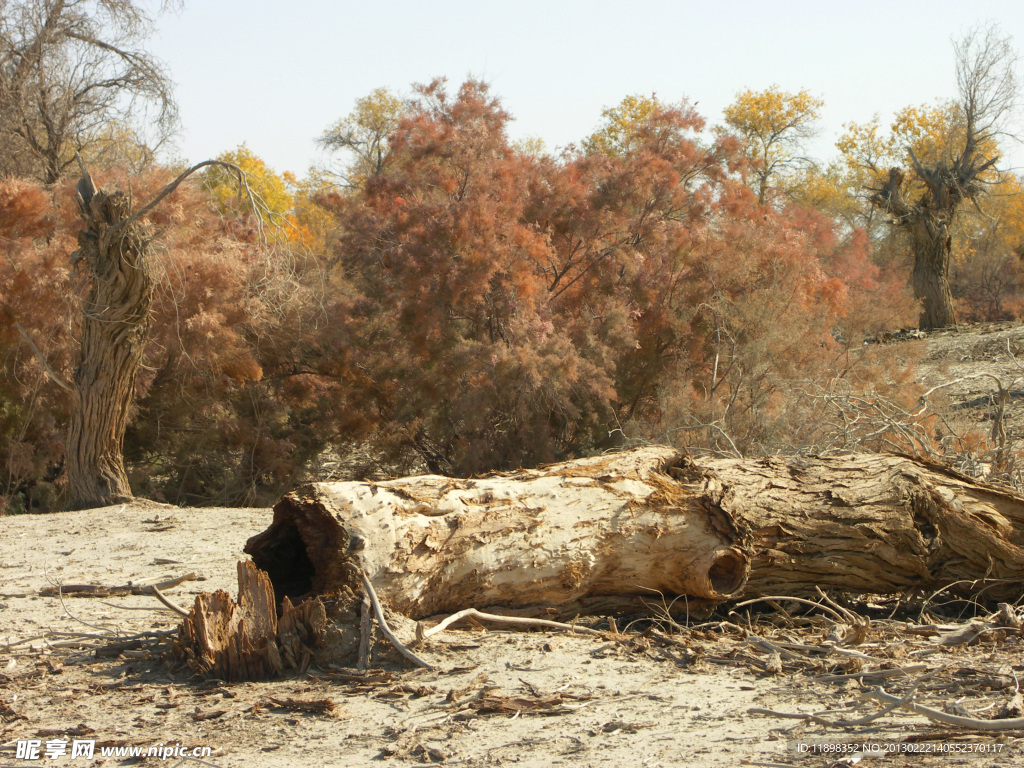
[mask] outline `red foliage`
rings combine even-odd
[[[274,249],[261,243],[252,218],[223,214],[199,186],[183,186],[149,216],[155,237],[150,261],[158,277],[150,342],[124,449],[134,487],[138,493],[179,503],[264,503],[297,480],[324,449],[366,440],[378,454],[417,455],[434,471],[467,474],[549,461],[621,445],[626,438],[660,439],[729,453],[789,450],[808,434],[816,412],[801,401],[800,390],[850,376],[850,344],[906,311],[905,290],[872,265],[863,232],[840,238],[832,221],[812,210],[759,206],[737,172],[744,162],[731,136],[704,143],[701,118],[687,105],[654,109],[630,134],[629,145],[568,150],[556,159],[518,150],[507,139],[508,116],[484,84],[470,80],[452,96],[440,80],[423,87],[390,138],[383,168],[362,186],[318,201],[336,218],[332,259],[304,252],[294,243]],[[51,381],[13,323],[22,324],[58,374],[68,379],[76,316],[66,263],[78,227],[71,196],[16,182],[0,183],[0,348],[5,366],[0,388],[0,455],[7,499],[53,507],[69,397]],[[136,200],[147,199],[172,177],[166,169],[130,181]],[[112,174],[100,184],[128,183]]]
[[[378,436],[394,447],[413,448],[437,471],[465,473],[534,463],[614,445],[627,432],[655,437],[707,422],[736,434],[746,448],[764,444],[782,419],[779,392],[784,381],[824,375],[841,353],[832,333],[851,306],[850,297],[879,291],[862,238],[840,245],[826,218],[797,210],[779,212],[759,207],[731,170],[741,162],[729,137],[710,147],[699,141],[700,119],[686,106],[655,110],[624,152],[571,151],[556,160],[517,153],[505,138],[507,116],[483,84],[470,81],[451,99],[439,81],[427,86],[392,138],[386,169],[362,190],[332,202],[343,234],[336,251],[352,293],[347,322],[353,366],[352,396],[373,413]]]
[[[53,484],[60,472],[64,429],[68,415],[69,399],[67,393],[47,378],[44,366],[18,327],[22,328],[57,375],[68,379],[73,309],[65,261],[74,248],[74,240],[62,225],[65,220],[51,202],[51,197],[35,184],[11,179],[0,182],[0,356],[0,514],[6,508],[18,511],[32,506],[53,507],[58,494]]]

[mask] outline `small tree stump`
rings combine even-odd
[[[188,660],[191,667],[202,674],[229,681],[260,680],[276,676],[286,668],[297,668],[303,660],[304,652],[310,654],[322,646],[326,621],[325,609],[318,599],[307,600],[297,609],[285,598],[279,620],[272,585],[268,576],[249,561],[238,561],[239,598],[235,603],[225,590],[197,595],[194,606],[180,626],[176,649],[178,655]]]

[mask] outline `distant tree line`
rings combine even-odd
[[[404,100],[381,88],[369,95],[320,139],[336,160],[300,179],[274,172],[244,143],[139,218],[153,294],[123,434],[123,461],[133,493],[181,504],[264,504],[301,479],[327,472],[366,475],[421,469],[459,476],[532,465],[652,440],[731,456],[902,444],[900,431],[835,421],[833,392],[913,410],[918,394],[907,359],[863,339],[919,321],[923,327],[1019,316],[1024,189],[999,166],[999,141],[1016,88],[1008,42],[987,28],[957,46],[960,100],[901,112],[886,133],[878,122],[846,126],[838,159],[825,167],[805,155],[822,102],[805,91],[742,92],[713,131],[690,105],[636,95],[605,111],[594,134],[559,152],[509,137],[510,116],[485,83],[432,81]],[[130,188],[135,201],[151,200],[183,169],[158,162],[155,149],[174,129],[175,111],[164,67],[139,49],[154,20],[128,0],[89,3],[27,0],[3,4],[0,50],[0,510],[53,510],[68,504],[66,443],[85,316],[102,318],[85,283],[99,279],[78,261],[82,187],[77,185],[76,152],[100,189]],[[142,108],[148,109],[155,136],[138,129]],[[244,195],[232,168],[245,171]]]

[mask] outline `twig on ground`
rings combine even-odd
[[[118,610],[129,611],[145,611],[167,613],[176,613],[173,610],[166,607],[149,605],[145,606],[135,606],[119,605],[119,604],[107,601],[100,601],[101,604]]]
[[[858,615],[846,608],[840,605],[820,588],[819,586],[815,585],[815,589],[822,599],[836,610],[840,612],[847,617],[848,622],[855,626],[864,624],[868,620]]]
[[[906,697],[900,699],[886,692],[880,687],[875,690],[866,694],[865,697],[874,699],[884,703],[891,703],[889,709],[900,707],[924,716],[934,721],[956,726],[981,730],[1016,730],[1024,728],[1024,718],[1019,718],[988,720],[954,715],[909,701]]]
[[[358,670],[366,670],[369,664],[371,621],[371,604],[368,596],[364,595],[361,605],[360,640],[357,665]]]
[[[486,613],[471,608],[460,611],[448,617],[429,629],[417,630],[417,634],[422,640],[446,629],[451,625],[465,618],[470,618],[497,623],[516,624],[557,629],[574,633],[582,633],[604,637],[608,636],[608,633],[577,625],[541,619],[521,617],[506,616]]]
[[[417,666],[428,669],[432,669],[431,665],[409,650],[391,631],[384,617],[381,605],[373,587],[366,574],[360,570],[359,572],[366,594],[370,600],[379,625],[382,632],[398,651]]]
[[[180,768],[190,761],[215,768],[223,768],[223,767],[208,761],[189,756],[182,759],[170,768]]]
[[[814,680],[822,682],[840,682],[848,680],[859,680],[863,681],[866,678],[883,678],[905,676],[926,669],[927,665],[923,664],[917,664],[902,668],[867,670],[845,674],[829,674],[816,676]]]
[[[108,586],[89,584],[77,584],[53,585],[39,590],[38,595],[43,596],[54,596],[60,593],[64,595],[72,595],[82,597],[100,597],[117,596],[130,594],[139,595],[152,595],[154,589],[167,590],[186,581],[195,580],[198,576],[193,572],[181,576],[148,585],[129,584],[117,586]]]
[[[190,613],[167,598],[155,584],[148,588],[156,598],[168,608],[178,614],[184,617],[188,617]]]
[[[761,596],[736,604],[733,608],[740,608],[760,602],[773,601],[778,601],[795,602],[815,607],[831,615],[837,620],[841,622],[846,623],[848,619],[835,610],[818,602],[806,599],[788,596]]]
[[[117,629],[112,629],[98,625],[93,624],[80,618],[71,612],[64,601],[63,595],[60,592],[58,587],[57,596],[66,614],[72,619],[93,629],[103,631],[113,636],[118,636],[121,631]]]
[[[940,667],[917,678],[902,698],[890,697],[886,694],[889,704],[879,711],[855,720],[845,720],[831,721],[814,714],[785,713],[759,708],[753,708],[746,710],[752,714],[764,714],[786,718],[804,719],[827,726],[844,727],[854,727],[868,724],[892,711],[909,703],[920,684],[936,675],[947,667]],[[884,692],[880,687],[876,692]],[[1024,724],[1023,718],[1018,725]],[[874,694],[868,694],[869,697],[875,697]],[[958,718],[966,721],[969,718]]]

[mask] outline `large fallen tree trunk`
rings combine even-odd
[[[245,546],[257,566],[269,573],[279,600],[357,587],[360,568],[393,609],[413,618],[470,606],[578,605],[585,598],[666,595],[717,601],[742,594],[813,594],[817,585],[855,593],[893,593],[912,587],[931,589],[961,582],[960,592],[977,592],[977,582],[985,581],[985,597],[1012,601],[1021,595],[1024,572],[1024,499],[931,464],[901,456],[865,454],[823,458],[724,459],[691,461],[664,447],[653,447],[472,481],[424,475],[378,483],[319,483],[287,494],[275,508],[273,524]]]
[[[278,608],[329,594],[351,619],[362,593],[362,574],[393,612],[415,619],[469,607],[542,610],[550,617],[638,608],[642,602],[700,609],[739,595],[809,595],[819,586],[854,593],[886,593],[951,586],[954,591],[1013,603],[1024,590],[1024,497],[980,484],[940,466],[894,455],[850,455],[842,457],[692,460],[664,447],[649,447],[532,470],[471,480],[426,476],[371,483],[318,483],[295,490],[276,505],[272,525],[245,545],[256,567],[268,573]]]
[[[270,528],[246,543],[255,565],[268,573],[280,600],[287,595],[294,603],[309,595],[358,589],[360,571],[366,574],[380,596],[396,611],[414,619],[471,606],[553,606],[561,613],[635,605],[639,597],[687,595],[699,602],[718,602],[741,592],[748,573],[748,556],[736,546],[739,536],[725,512],[707,506],[671,475],[678,458],[673,449],[658,447],[579,460],[537,470],[466,480],[429,475],[374,483],[346,482],[313,484],[290,493],[277,504]]]

